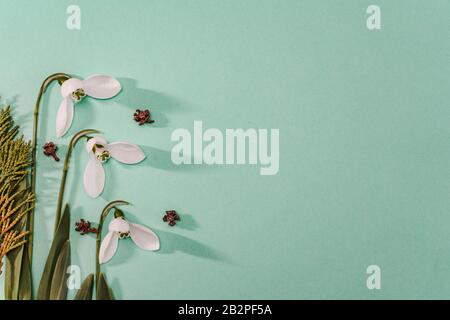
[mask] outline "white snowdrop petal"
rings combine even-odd
[[[101,163],[93,156],[92,156],[88,162],[84,174],[84,187],[86,192],[89,196],[93,198],[97,198],[102,192],[104,188],[105,180],[105,172],[103,167]]]
[[[75,78],[71,78],[67,80],[63,82],[63,83],[61,86],[61,95],[65,98],[70,96],[72,92],[76,91],[78,89],[83,89],[83,85],[82,80]]]
[[[121,90],[121,85],[118,80],[112,77],[103,75],[93,75],[84,80],[83,81],[83,88],[86,94],[92,97],[99,99],[106,99],[111,98],[118,94]]]
[[[58,138],[62,137],[68,130],[70,127],[72,123],[73,119],[74,107],[73,100],[69,97],[63,99],[60,105],[57,113],[56,122],[56,134]]]
[[[89,153],[91,153],[94,145],[96,144],[96,138],[93,138],[89,139],[86,143],[86,151]]]
[[[86,142],[86,149],[88,153],[91,153],[94,145],[97,144],[98,144],[102,145],[106,147],[107,143],[107,141],[103,138],[99,136],[95,136],[97,137],[93,137]]]
[[[108,228],[109,231],[119,232],[123,232],[123,233],[131,231],[130,230],[129,223],[125,220],[121,218],[116,218],[112,220],[109,225]]]
[[[118,161],[127,164],[135,164],[140,162],[145,159],[145,155],[143,151],[139,146],[125,142],[115,142],[107,145],[107,149],[110,153],[111,157],[112,157]]]
[[[133,223],[129,223],[130,231],[130,235],[135,244],[142,249],[154,251],[159,250],[160,246],[160,242],[158,237],[153,231],[148,228],[138,224]]]
[[[101,263],[105,263],[109,261],[114,255],[117,249],[118,245],[118,235],[114,232],[109,232],[105,237],[101,244],[99,254],[99,262]]]

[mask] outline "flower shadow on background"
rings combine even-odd
[[[60,175],[62,168],[62,161],[56,164],[53,159],[44,157],[40,163],[37,175],[39,180],[40,186],[43,190],[39,196],[40,197],[38,205],[44,213],[45,217],[47,218],[54,217],[53,208],[56,204],[59,187]],[[15,124],[25,128],[27,124],[32,123],[33,113],[29,112],[17,116],[15,110],[17,107],[19,96],[17,94],[9,98],[0,97],[0,105],[10,105],[15,115]],[[41,146],[47,141],[47,134],[46,129],[39,133],[39,138],[38,153],[42,152]],[[48,99],[44,99],[43,104],[43,118],[47,117],[48,109]],[[67,146],[58,146],[58,154],[65,154],[67,150]],[[37,156],[41,157],[41,153]]]
[[[182,252],[189,255],[219,262],[226,262],[230,260],[221,252],[208,245],[182,235],[169,231],[156,228],[152,224],[151,229],[158,235],[160,242],[160,250],[150,253],[143,251],[135,246],[131,241],[122,241],[119,245],[124,247],[107,265],[117,265],[125,263],[133,254],[172,254],[176,252]],[[126,216],[130,216],[133,221],[139,221],[139,218],[128,212]],[[182,214],[181,221],[175,228],[181,226],[186,215]],[[188,224],[194,220],[188,218],[186,221]],[[195,225],[189,227],[194,228],[197,226],[195,222]]]
[[[130,78],[119,78],[118,79],[123,88],[122,92],[115,98],[115,101],[133,110],[140,109],[150,109],[151,114],[151,118],[156,121],[148,126],[159,128],[167,127],[169,123],[169,119],[167,113],[173,112],[177,109],[182,109],[182,103],[176,99],[160,92],[137,87],[137,80]]]
[[[145,166],[160,170],[169,171],[176,171],[190,174],[199,173],[203,171],[219,170],[221,166],[219,165],[187,165],[183,164],[179,165],[174,164],[171,159],[171,152],[157,148],[148,146],[139,145],[142,150],[143,148],[146,158],[137,165],[139,166]],[[135,174],[131,172],[137,169],[136,167],[118,163],[108,163],[105,167],[107,174],[107,181],[103,193],[99,196],[106,201],[112,201],[112,194],[118,184],[116,180],[118,176],[122,175]],[[186,226],[185,229],[190,230],[193,228],[194,220],[192,223]],[[76,185],[71,195],[75,196],[78,191]],[[83,161],[78,153],[75,157],[80,157],[79,159],[73,160],[73,162]],[[191,162],[194,162],[193,157]]]
[[[182,252],[196,257],[225,262],[227,259],[224,254],[209,246],[192,239],[186,237],[178,234],[167,231],[164,231],[160,229],[151,228],[156,232],[160,238],[161,246],[160,250],[155,253],[164,254],[169,254],[177,252]]]
[[[177,222],[176,227],[182,229],[188,230],[189,231],[193,231],[198,228],[198,225],[196,221],[193,216],[189,214],[185,214],[181,212],[182,217],[182,221],[181,222]]]
[[[43,157],[42,161],[38,160],[39,164],[39,168],[36,172],[37,178],[37,182],[39,183],[38,200],[38,206],[40,207],[40,211],[46,215],[46,218],[54,217],[54,208],[57,202],[59,188],[59,184],[61,177],[61,173],[63,165],[63,161],[56,163],[53,159],[42,156],[42,147],[46,142],[50,141],[50,137],[55,135],[50,134],[52,127],[45,125],[49,115],[49,109],[51,108],[49,96],[43,96],[41,103],[41,109],[40,111],[41,115],[39,119],[38,127],[41,128],[38,132],[37,153],[37,157]],[[68,149],[68,145],[59,145],[57,142],[59,155],[64,155]],[[30,112],[31,117],[34,115]]]
[[[213,168],[218,169],[220,166],[202,164],[204,165],[194,165],[194,156],[191,156],[191,164],[183,164],[177,165],[172,162],[171,156],[172,152],[170,151],[159,149],[154,147],[141,145],[140,147],[143,149],[147,157],[142,163],[142,165],[152,167],[156,169],[164,170],[169,171],[187,171],[185,172],[194,171],[200,171],[209,170]]]
[[[55,162],[52,157],[42,156],[41,154],[37,155],[42,158],[40,162],[38,174],[39,178],[39,186],[42,190],[39,195],[40,197],[39,201],[40,205],[53,208],[56,204],[60,185],[59,184],[61,177],[61,173],[63,166],[63,161]],[[57,155],[62,155],[67,152],[68,146],[66,145],[58,145]],[[40,144],[38,147],[38,153],[43,153],[42,152],[42,147]]]
[[[219,262],[227,262],[228,258],[222,253],[211,247],[210,246],[184,236],[171,232],[155,228],[151,225],[151,229],[158,235],[162,247],[157,251],[150,253],[143,251],[135,246],[131,241],[123,241],[118,245],[122,247],[119,254],[118,254],[106,264],[111,266],[125,264],[130,258],[130,257],[136,254],[172,254],[176,252],[181,252],[195,257],[202,258]]]
[[[91,233],[83,235],[75,231],[75,221],[79,221],[82,217],[83,218],[90,221],[96,221],[97,216],[91,212],[87,212],[86,209],[81,206],[76,206],[71,209],[70,239],[71,245],[75,248],[80,248],[80,245],[84,242],[89,242],[89,248],[95,248],[96,235]],[[84,252],[80,252],[80,250],[71,250],[71,264],[80,266],[82,261],[87,258],[90,262],[95,256],[95,249],[92,249],[92,251]],[[89,273],[93,270],[83,270],[83,277]],[[94,227],[97,227],[96,223]]]

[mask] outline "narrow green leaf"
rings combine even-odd
[[[5,283],[4,281],[5,289],[5,300],[18,300],[18,295],[20,279],[20,274],[23,254],[25,250],[23,246],[12,251],[8,254],[6,258],[5,269]]]
[[[108,285],[104,276],[103,273],[100,273],[97,285],[97,293],[96,300],[114,300],[112,296],[111,290]]]
[[[21,254],[22,256],[21,262],[22,262],[20,270],[20,279],[18,287],[18,300],[32,300],[32,289],[31,268],[30,261],[28,253],[28,246],[26,245],[21,248],[22,250]]]
[[[71,241],[67,240],[60,251],[53,275],[50,291],[50,295],[49,296],[50,300],[65,300],[67,297],[67,293],[68,289],[67,284],[68,275],[67,270],[70,264],[70,242]]]
[[[70,224],[70,209],[67,203],[60,221],[51,246],[44,269],[40,282],[37,295],[37,300],[48,300],[50,296],[51,285],[56,264],[61,250],[66,241],[69,240]]]
[[[28,242],[26,244],[8,253],[6,257],[5,270],[5,299],[10,300],[30,300],[32,296],[31,271],[31,267],[28,252]],[[25,217],[13,228],[19,232],[27,230],[26,226],[28,217]],[[18,185],[17,190],[25,191],[27,187],[26,179],[23,179]],[[21,202],[27,194],[24,192],[18,195],[15,201]],[[27,210],[26,206],[23,210]]]
[[[81,285],[81,286],[74,298],[74,300],[92,300],[93,287],[94,281],[94,276],[93,274],[89,274],[86,278]]]
[[[17,249],[10,252],[7,256],[6,260],[5,283],[5,300],[30,300],[32,295],[31,278],[31,268],[28,255],[27,244]]]

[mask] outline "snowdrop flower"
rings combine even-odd
[[[107,141],[100,137],[92,137],[87,141],[86,146],[87,152],[91,155],[84,173],[84,187],[86,192],[90,197],[95,198],[101,194],[104,188],[105,182],[105,172],[103,166],[111,157],[120,162],[127,164],[135,164],[140,162],[145,159],[145,153],[136,145],[125,142],[115,142],[108,144]]]
[[[56,121],[56,131],[57,137],[63,137],[72,124],[74,109],[74,103],[80,101],[86,96],[90,96],[97,99],[106,99],[111,98],[118,94],[121,90],[121,86],[118,80],[112,77],[101,75],[93,75],[84,80],[76,78],[71,78],[63,82],[61,86],[61,94],[63,98],[58,111]]]
[[[99,263],[107,263],[113,256],[117,250],[119,239],[125,239],[130,237],[137,246],[142,249],[152,251],[159,250],[160,244],[158,236],[150,229],[144,226],[126,221],[121,210],[116,209],[115,218],[110,223],[108,228],[109,232],[105,237],[101,244],[99,252]]]

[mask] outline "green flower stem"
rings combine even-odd
[[[95,283],[99,284],[98,283],[98,281],[100,273],[100,268],[99,255],[101,243],[101,237],[102,229],[104,221],[109,213],[111,209],[115,208],[115,206],[122,205],[130,205],[130,203],[126,201],[120,200],[116,200],[107,204],[102,211],[100,218],[98,227],[98,231],[96,239],[96,266]]]
[[[38,119],[40,106],[43,94],[44,94],[49,86],[52,82],[57,81],[61,85],[65,81],[71,78],[70,76],[64,73],[55,73],[46,78],[43,82],[40,89],[36,103],[34,113],[33,133],[32,144],[32,156],[31,175],[30,186],[32,194],[36,194],[35,190],[36,184],[36,159],[37,145]],[[30,212],[27,222],[26,228],[30,231],[28,238],[28,253],[29,257],[30,267],[31,268],[33,257],[33,238],[34,218],[34,214],[35,210],[33,206]]]
[[[97,134],[101,132],[93,129],[85,129],[75,134],[70,141],[65,157],[62,177],[59,192],[55,220],[54,232],[56,233],[60,220],[61,216],[63,199],[64,198],[65,186],[68,171],[69,167],[69,164],[73,150],[79,140],[84,137],[87,138],[89,134]]]

